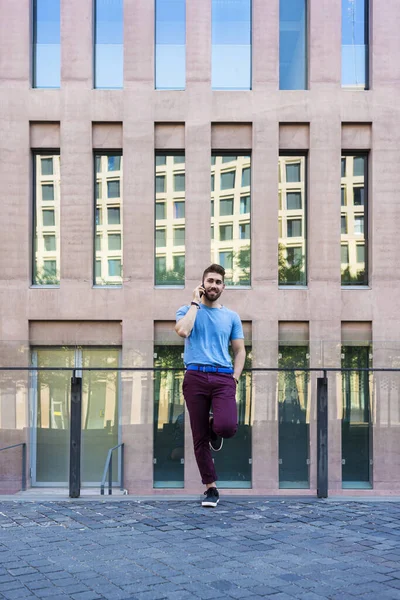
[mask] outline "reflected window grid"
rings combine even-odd
[[[185,280],[185,157],[183,153],[166,153],[164,154],[156,154],[155,159],[155,285],[183,285]]]
[[[123,0],[94,0],[94,87],[98,89],[123,89],[123,68],[124,64],[123,49]]]
[[[159,90],[184,90],[186,82],[186,0],[155,0],[155,88]]]
[[[214,185],[211,189],[211,262],[221,264],[226,270],[225,282],[228,286],[251,285],[251,267],[250,263],[251,249],[251,218],[250,209],[251,159],[249,155],[235,156],[228,154],[214,154],[211,160],[211,175]]]
[[[94,274],[94,282],[96,286],[122,285],[123,277],[123,231],[122,214],[123,158],[121,153],[115,154],[98,154],[94,157],[96,168],[96,179],[95,183],[96,199]]]
[[[341,203],[341,242],[347,246],[347,262],[341,261],[341,277],[342,285],[366,285],[368,281],[367,266],[366,262],[368,245],[366,222],[368,211],[368,201],[366,192],[367,178],[367,165],[368,159],[367,154],[361,155],[346,155],[342,157],[342,168],[341,189],[345,190],[345,203],[343,203],[343,191]],[[363,248],[362,252],[359,247]],[[360,260],[363,255],[364,259]]]
[[[280,155],[279,161],[278,224],[279,228],[278,261],[279,285],[307,285],[306,246],[306,156]]]
[[[60,16],[60,0],[33,0],[32,9],[32,88],[60,88],[61,67],[60,52],[61,45]]]
[[[45,156],[35,153],[33,157],[34,165],[34,191],[33,198],[34,202],[33,237],[33,269],[32,284],[41,286],[60,284],[60,155],[56,154]]]

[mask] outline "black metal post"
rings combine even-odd
[[[109,465],[109,485],[108,494],[111,495],[112,495],[112,458],[113,458],[111,454]]]
[[[26,457],[26,443],[23,443],[22,446],[22,491],[26,491],[26,466],[27,462]]]
[[[123,491],[124,489],[124,445],[122,442],[121,447],[121,485],[120,490]]]
[[[325,372],[325,376],[317,379],[317,494],[318,498],[328,498],[328,380]]]
[[[69,497],[74,498],[79,498],[80,494],[81,478],[80,474],[81,456],[81,432],[82,398],[82,378],[73,376],[71,380],[71,411],[70,434],[70,461],[69,484]]]

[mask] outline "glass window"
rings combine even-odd
[[[347,226],[346,230],[342,229],[342,235],[346,235],[346,239],[341,238],[348,246],[348,260],[346,264],[342,260],[341,275],[341,281],[342,285],[366,285],[368,281],[367,259],[368,253],[368,230],[366,220],[368,216],[368,195],[366,189],[367,179],[368,157],[365,153],[356,155],[348,155],[342,158],[342,164],[344,160],[347,166],[345,179],[346,189],[346,193],[348,201],[346,205]]]
[[[156,89],[165,90],[180,90],[185,89],[186,77],[186,4],[185,0],[156,0],[155,7],[156,18],[155,29],[155,85]]]
[[[371,404],[372,376],[366,371],[347,371],[342,373],[342,463],[342,487],[348,489],[372,488],[372,417]],[[342,368],[355,369],[371,367],[369,344],[364,346],[342,346]]]
[[[121,234],[109,234],[108,237],[108,249],[111,251],[117,250],[121,250]]]
[[[251,0],[232,0],[228,2],[224,0],[212,0],[212,89],[247,90],[251,89]]]
[[[32,281],[33,285],[59,285],[60,281],[60,175],[60,159],[59,155],[44,157],[38,153],[34,153],[33,158],[34,179],[33,194],[33,250]],[[52,201],[49,209],[48,201]]]
[[[219,255],[219,264],[225,268],[227,270],[231,270],[233,266],[233,252],[220,252]]]
[[[121,182],[123,175],[123,155],[114,153],[110,154],[97,154],[94,158],[96,166],[96,188],[101,187],[107,190],[107,198],[97,194],[95,200],[97,215],[107,214],[107,222],[103,223],[101,219],[96,218],[95,229],[96,242],[93,260],[94,268],[94,284],[98,286],[122,285],[123,241],[122,207],[123,203]],[[111,199],[114,206],[109,206]]]
[[[101,199],[102,191],[102,187],[101,182],[96,182],[96,199]]]
[[[94,0],[95,4],[95,23],[94,28],[95,46],[94,50],[95,58],[95,76],[94,87],[106,89],[119,89],[123,87],[123,0]]]
[[[111,207],[107,208],[107,215],[108,225],[117,225],[121,224],[120,208],[118,207]]]
[[[231,172],[221,173],[220,184],[220,189],[222,190],[231,189],[235,187],[235,179],[236,171],[229,171]]]
[[[179,192],[184,192],[185,190],[185,174],[180,173],[178,174],[174,174],[174,191]]]
[[[341,215],[341,233],[343,234],[347,234],[347,216],[345,215]]]
[[[216,163],[216,157],[217,156],[213,155],[211,157],[211,165],[215,165]]]
[[[232,223],[227,225],[220,225],[220,241],[229,241],[233,239],[233,227]]]
[[[220,202],[220,216],[229,216],[233,215],[233,199],[221,199]]]
[[[175,346],[158,345],[154,346],[154,366],[166,370],[157,370],[154,374],[154,418],[153,441],[153,482],[154,488],[184,488],[184,439],[185,417],[184,400],[182,390],[182,385],[184,374],[184,370],[181,356],[183,349],[182,345]],[[171,371],[171,368],[182,369]]]
[[[307,89],[307,0],[280,0],[279,49],[280,73],[280,90],[300,90]]]
[[[341,177],[345,177],[346,175],[346,159],[344,156],[341,160]]]
[[[108,266],[109,276],[118,278],[120,281],[122,274],[122,269],[121,260],[119,259],[109,259],[108,262]]]
[[[251,171],[249,167],[248,168],[244,168],[242,171],[242,187],[250,186],[250,183]]]
[[[250,215],[251,205],[250,200],[251,170],[251,157],[247,155],[220,154],[222,155],[213,155],[211,168],[221,182],[220,189],[214,192],[211,204],[211,227],[216,233],[211,236],[211,262],[220,264],[221,257],[231,265],[224,282],[229,286],[244,285],[251,285],[251,266]],[[230,189],[229,197],[223,196],[221,190]],[[229,172],[221,172],[227,163],[229,163]]]
[[[346,200],[346,189],[347,188],[343,187],[341,189],[341,206],[346,206],[347,201]]]
[[[289,161],[286,165],[286,182],[289,183],[294,182],[296,183],[301,181],[300,167],[300,163],[290,163]],[[291,159],[287,159],[288,161]]]
[[[44,250],[47,252],[56,251],[56,236],[54,235],[45,235],[43,236],[44,244]]]
[[[290,237],[301,237],[302,235],[302,223],[301,219],[288,219],[287,222],[287,236]]]
[[[309,488],[310,437],[309,426],[309,373],[303,370],[309,367],[309,355],[308,346],[288,345],[279,345],[279,368],[294,369],[290,371],[280,371],[278,377],[279,464],[279,488],[284,489],[300,489]]]
[[[354,198],[354,206],[364,206],[364,188],[356,188],[356,186],[353,190]]]
[[[174,218],[177,219],[181,219],[185,217],[185,202],[183,201],[178,201],[174,202]]]
[[[166,206],[165,202],[157,202],[156,205],[156,220],[164,220],[166,217]]]
[[[33,79],[32,86],[35,88],[60,88],[60,74],[61,70],[60,65],[60,0],[33,0],[33,34],[32,38],[33,44],[32,50],[33,58]]]
[[[348,245],[342,244],[341,247],[341,263],[347,265],[349,262],[349,258]]]
[[[342,87],[354,90],[361,90],[368,89],[369,36],[368,9],[369,0],[342,0]]]
[[[215,190],[215,175],[213,174],[211,174],[211,191],[214,192]]]
[[[107,181],[107,190],[108,198],[119,198],[120,196],[120,181],[119,179],[117,180]]]
[[[250,213],[250,196],[245,196],[240,198],[240,214],[245,214]]]
[[[166,230],[164,229],[157,229],[156,232],[156,247],[165,247],[166,245]]]
[[[278,168],[279,178],[278,199],[279,203],[278,214],[278,267],[279,285],[302,286],[307,284],[306,244],[306,156],[294,156],[282,154],[279,158]],[[296,211],[295,215],[289,211]],[[301,238],[295,240],[295,246],[293,238]],[[288,218],[293,216],[297,218]]]
[[[53,159],[52,157],[48,157],[46,158],[42,158],[41,161],[41,175],[53,175]]]
[[[156,193],[165,193],[166,191],[166,179],[164,175],[162,176],[156,176]]]
[[[121,160],[121,156],[108,156],[108,171],[119,171],[120,169]]]
[[[300,191],[298,192],[287,192],[286,196],[287,200],[287,210],[297,210],[302,208],[301,203],[301,193]]]
[[[54,185],[52,184],[46,184],[42,185],[42,197],[43,201],[53,201],[54,199]]]
[[[174,228],[173,233],[173,242],[174,246],[181,246],[185,244],[185,228]]]
[[[242,239],[250,239],[250,223],[239,224],[239,238]]]
[[[162,166],[166,165],[166,155],[156,155],[156,166]]]
[[[183,153],[176,154],[167,152],[162,156],[165,160],[163,169],[155,170],[155,188],[156,194],[155,198],[157,201],[157,194],[164,194],[162,203],[156,201],[155,216],[155,284],[172,286],[177,285],[183,285],[185,281],[185,175],[184,167],[185,157]],[[179,256],[175,252],[179,246]],[[160,170],[165,174],[159,175]],[[179,218],[179,228],[177,222]],[[175,167],[178,163],[179,167]]]
[[[102,223],[102,213],[101,208],[96,208],[95,215],[95,224],[97,225],[101,225]]]

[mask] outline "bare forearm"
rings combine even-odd
[[[244,367],[246,357],[246,353],[245,349],[239,349],[234,355],[234,373],[233,375],[235,379],[239,379],[240,376]]]

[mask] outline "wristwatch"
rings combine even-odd
[[[197,302],[193,301],[192,300],[191,305],[193,305],[197,307],[197,309],[200,309],[200,306]]]

